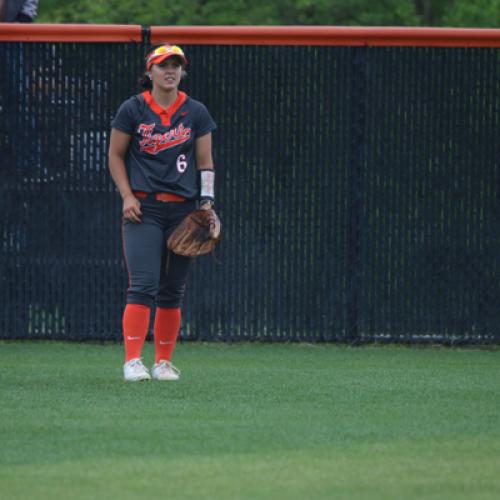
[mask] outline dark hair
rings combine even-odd
[[[146,90],[152,90],[153,84],[152,86],[152,82],[147,73],[145,73],[139,78],[138,82],[140,87],[143,91]]]
[[[148,75],[147,71],[142,74],[138,81],[139,85],[142,90],[152,90],[153,86],[152,82]],[[144,57],[145,63],[149,54],[156,49],[164,45],[174,45],[169,42],[163,42],[149,47],[149,49],[145,52]],[[187,78],[187,73],[181,59],[177,59],[181,62],[182,70],[181,79]]]

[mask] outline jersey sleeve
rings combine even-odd
[[[113,120],[111,126],[116,129],[133,136],[135,130],[137,115],[137,108],[136,104],[132,98],[122,103],[117,112]]]
[[[199,103],[199,109],[197,118],[197,122],[195,132],[195,137],[201,137],[211,132],[217,128],[215,123],[208,110],[203,104]]]

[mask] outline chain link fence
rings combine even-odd
[[[219,127],[214,134],[217,204],[226,236],[214,260],[207,256],[196,261],[190,276],[183,315],[182,339],[290,341],[496,343],[500,340],[499,184],[500,178],[500,49],[487,48],[183,45],[190,61],[184,91],[206,104]],[[121,204],[107,170],[107,152],[111,120],[121,101],[138,91],[145,43],[1,42],[0,47],[1,82],[0,93],[1,230],[0,251],[0,339],[22,338],[119,340],[127,279],[121,248]]]

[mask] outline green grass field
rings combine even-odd
[[[180,382],[124,383],[121,378],[122,346],[49,342],[0,342],[0,498],[5,499],[138,499],[143,498],[202,499],[500,499],[500,349],[488,350],[378,346],[355,348],[331,345],[204,344],[186,343],[178,345],[174,361],[184,373]],[[145,361],[151,365],[153,350],[149,343],[144,352]]]

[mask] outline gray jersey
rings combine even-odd
[[[180,92],[176,101],[168,109],[164,109],[155,102],[150,92],[146,91],[127,100],[121,105],[112,123],[112,127],[132,136],[126,159],[127,172],[132,190],[151,193],[166,192],[174,193],[189,199],[196,199],[199,195],[199,179],[195,159],[195,139],[214,131],[216,126],[206,107],[201,103]]]

